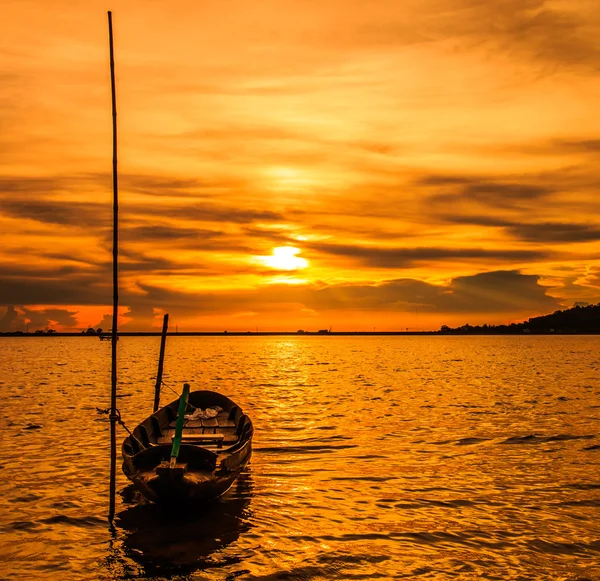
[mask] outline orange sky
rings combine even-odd
[[[435,0],[139,1],[2,0],[3,33],[0,37],[0,331],[49,328],[65,331],[110,324],[105,317],[111,312],[111,122],[106,9],[113,10],[118,87],[121,207],[121,302],[124,314],[122,330],[149,330],[160,325],[165,311],[180,330],[396,330],[517,321],[582,302],[600,302],[600,115],[600,16],[595,0]]]

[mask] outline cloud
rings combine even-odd
[[[600,153],[600,139],[563,139],[561,140],[554,140],[549,145],[549,150],[565,153],[573,153],[596,154]]]
[[[589,224],[582,224],[555,222],[546,222],[544,223],[520,224],[514,224],[508,225],[508,230],[512,236],[524,241],[552,243],[574,243],[596,241],[600,241],[600,228]]]
[[[187,246],[200,247],[207,246],[214,248],[215,241],[221,241],[224,247],[227,241],[223,238],[227,235],[223,231],[174,225],[156,224],[146,223],[148,224],[137,226],[126,226],[120,229],[120,236],[122,240],[140,240],[150,244],[155,243],[167,243],[176,247]]]
[[[406,268],[421,264],[426,264],[434,262],[451,261],[475,262],[488,261],[504,262],[546,260],[552,256],[552,252],[546,250],[505,248],[501,249],[485,249],[472,246],[468,248],[447,248],[437,247],[397,248],[316,242],[318,243],[305,243],[306,247],[323,253],[351,259],[367,267]]]
[[[494,313],[505,312],[542,311],[558,307],[560,303],[557,299],[546,294],[548,289],[539,284],[540,277],[536,275],[525,275],[515,271],[495,271],[457,278],[453,279],[449,287],[451,294],[444,297],[440,308],[448,312],[489,312]]]
[[[549,181],[538,175],[509,177],[510,181],[498,177],[455,175],[434,175],[424,176],[416,180],[416,186],[422,186],[433,187],[439,190],[427,197],[427,204],[452,206],[457,203],[466,204],[470,202],[476,202],[486,207],[496,209],[516,209],[524,203],[532,205],[543,201],[556,192],[556,187],[549,185]]]
[[[134,304],[122,315],[129,320],[128,321],[119,325],[119,330],[124,332],[131,331],[135,331],[141,329],[151,330],[158,321],[157,316],[157,311],[151,306],[147,304]],[[108,322],[108,318],[104,317],[103,322]],[[112,328],[112,319],[110,319],[110,325]]]
[[[9,194],[14,193],[35,195],[53,193],[63,189],[65,184],[64,180],[58,177],[6,176],[0,177],[0,194]]]
[[[383,20],[363,26],[361,30],[362,37],[374,44],[406,45],[411,44],[429,44],[445,40],[453,40],[455,50],[485,50],[495,55],[505,55],[515,61],[529,61],[551,71],[558,68],[581,69],[585,71],[597,71],[600,65],[600,50],[596,41],[596,36],[600,22],[592,2],[557,3],[546,0],[494,0],[484,1],[462,0],[425,0],[418,3],[418,8],[399,18],[392,11],[395,4],[391,2],[380,3],[383,12],[387,9],[387,21]]]
[[[171,218],[175,218],[207,222],[245,224],[257,222],[280,222],[285,221],[284,215],[280,213],[268,210],[263,210],[250,207],[246,208],[241,208],[233,204],[219,203],[191,203],[172,207],[154,208],[155,212]],[[147,213],[151,214],[152,212],[148,210]],[[140,213],[143,211],[139,208]]]
[[[76,319],[77,311],[72,311],[67,309],[51,308],[36,310],[30,309],[26,307],[22,307],[25,319],[29,320],[31,329],[45,329],[52,328],[57,325],[62,327],[73,328],[78,324]]]
[[[0,318],[0,332],[26,331],[29,327],[30,332],[40,329],[45,330],[58,326],[68,328],[72,328],[77,325],[77,321],[75,317],[78,312],[60,308],[32,309],[21,305],[17,310],[14,305],[9,305],[4,313]]]
[[[442,221],[453,224],[481,226],[496,228],[501,228],[512,238],[526,242],[550,243],[554,244],[587,242],[600,240],[600,228],[593,225],[571,222],[517,222],[499,217],[463,214],[451,214],[443,213],[438,216]]]
[[[19,312],[15,308],[13,305],[9,305],[3,315],[0,318],[0,332],[8,332],[15,331],[19,330],[24,331],[24,322],[21,317]]]
[[[66,225],[88,228],[101,223],[108,224],[110,217],[110,208],[97,203],[74,202],[43,200],[24,200],[20,198],[4,199],[1,210],[6,215],[18,218],[33,220],[49,224]]]
[[[90,274],[74,273],[67,278],[56,276],[52,278],[37,277],[35,272],[28,272],[23,268],[23,275],[3,278],[0,285],[0,304],[5,306],[18,304],[25,305],[38,305],[42,304],[65,305],[79,304],[84,305],[103,305],[112,303],[112,290],[111,281],[108,277],[97,274]]]
[[[124,191],[144,194],[154,196],[161,196],[174,195],[180,197],[188,197],[201,198],[215,192],[234,190],[239,191],[246,188],[248,184],[245,180],[233,177],[212,177],[200,179],[194,178],[172,178],[167,176],[143,174],[122,174],[119,179],[120,188]],[[108,174],[103,178],[110,179]]]
[[[167,312],[181,321],[201,316],[227,317],[242,312],[262,313],[307,311],[312,312],[347,312],[360,313],[375,312],[402,313],[410,312],[469,315],[503,313],[519,314],[524,312],[545,313],[560,307],[561,301],[547,294],[550,288],[539,284],[540,276],[528,275],[512,270],[488,272],[455,278],[447,285],[436,285],[413,279],[396,279],[377,284],[342,284],[266,285],[252,289],[231,290],[227,289],[211,292],[183,292],[146,284],[139,284],[139,294],[121,293],[121,305],[129,310],[124,314],[130,320],[120,326],[122,331],[148,331],[160,323],[158,313]],[[24,306],[18,308],[25,315],[17,317],[15,307],[10,306],[2,318],[4,329],[9,330],[24,324],[25,317],[33,320],[38,328],[44,328],[56,322],[69,327],[75,327],[74,310],[56,308],[39,310]],[[66,297],[70,303],[79,299],[79,304],[92,304],[85,292],[78,297]],[[99,325],[106,330],[112,326],[112,318],[107,314]],[[105,295],[103,305],[109,305],[110,297]],[[49,298],[57,298],[52,292]]]
[[[418,308],[419,312],[442,313],[514,313],[533,308],[536,312],[558,307],[560,302],[546,294],[547,288],[539,285],[539,276],[524,275],[516,271],[497,271],[456,278],[447,286],[435,285],[411,279],[398,279],[375,285],[336,285],[319,289],[278,289],[281,299],[304,296],[302,303],[307,307],[316,310],[348,309],[357,310],[399,311],[404,312]]]
[[[586,287],[591,287],[596,289],[600,289],[600,264],[595,264],[587,267],[585,273],[580,277],[576,281],[578,285]]]

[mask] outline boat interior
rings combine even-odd
[[[252,432],[252,424],[248,416],[233,402],[223,395],[213,392],[196,391],[190,393],[186,415],[191,415],[197,410],[213,410],[212,417],[193,419],[184,419],[181,445],[195,445],[216,452],[232,451],[249,438]],[[129,436],[123,444],[124,452],[133,456],[144,450],[159,445],[171,445],[174,437],[179,401],[175,400],[150,416],[133,430],[133,437]]]

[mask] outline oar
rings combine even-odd
[[[184,383],[183,390],[179,400],[179,405],[178,414],[176,422],[175,435],[174,435],[170,461],[170,468],[174,468],[176,465],[181,443],[184,420],[184,417],[188,402],[190,386],[188,383]]]

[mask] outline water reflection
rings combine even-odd
[[[95,407],[106,407],[110,371],[103,343],[74,338],[30,339],[3,338],[0,354],[0,425],[4,421],[7,445],[3,450],[0,496],[9,509],[0,512],[0,524],[6,540],[0,548],[0,578],[7,581],[77,579],[82,581],[217,579],[433,579],[447,581],[458,579],[600,579],[599,461],[600,447],[599,366],[600,336],[526,337],[298,337],[293,340],[269,337],[172,337],[165,368],[170,386],[186,381],[231,395],[252,418],[256,430],[251,470],[218,505],[176,520],[152,506],[121,502],[115,530],[107,536],[108,425],[96,419]],[[122,394],[133,394],[118,401],[123,418],[130,427],[147,415],[154,393],[153,373],[158,346],[156,337],[125,337],[120,343]],[[81,436],[74,447],[65,434],[65,427]]]
[[[120,562],[122,578],[131,578],[131,560],[143,568],[138,573],[150,577],[169,577],[173,575],[188,575],[197,570],[228,565],[217,554],[251,528],[251,513],[249,508],[253,492],[253,481],[249,472],[244,472],[229,492],[219,499],[192,510],[176,511],[149,503],[142,503],[131,506],[116,515],[115,526],[116,537],[122,537],[122,543],[113,544],[115,560]],[[124,494],[125,501],[139,500],[129,487]]]

